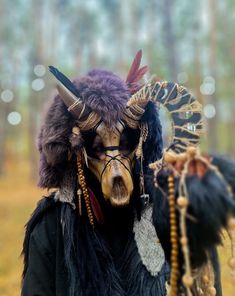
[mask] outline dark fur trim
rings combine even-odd
[[[39,174],[40,178],[39,182],[39,186],[44,188],[48,188],[59,187],[61,182],[68,158],[68,154],[70,150],[70,146],[69,137],[71,133],[72,129],[75,124],[75,121],[72,116],[67,110],[66,107],[60,98],[56,96],[46,115],[45,120],[40,132],[38,142],[38,146],[40,154],[40,165]]]
[[[207,253],[212,251],[215,246],[221,242],[221,231],[222,227],[226,227],[227,218],[230,213],[235,213],[235,204],[229,195],[228,195],[225,182],[212,171],[208,171],[202,179],[195,176],[189,177],[187,179],[187,185],[190,202],[189,209],[188,208],[189,214],[196,218],[197,222],[191,221],[188,217],[187,222],[187,230],[190,246],[191,261],[194,268],[202,265],[207,259]],[[157,189],[157,193],[154,198],[154,224],[166,255],[168,261],[170,257],[170,241],[169,237],[170,229],[169,225],[168,204],[167,194],[164,196],[161,191]],[[159,186],[167,193],[167,176],[166,172],[158,177]]]
[[[219,170],[227,182],[231,187],[233,193],[233,197],[235,200],[235,161],[224,156],[214,155],[213,156],[212,163],[216,166],[217,166]]]
[[[144,161],[145,173],[147,173],[148,169],[147,169],[149,164],[153,162],[162,157],[163,146],[162,133],[162,128],[156,104],[149,102],[147,106],[146,105],[146,110],[141,119],[141,122],[147,122],[148,124],[148,128],[149,132],[148,134],[147,141],[144,143],[143,148]]]

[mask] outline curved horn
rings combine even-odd
[[[79,96],[79,92],[78,91],[74,85],[66,76],[53,66],[49,66],[49,69],[51,73],[55,76],[59,83],[57,86],[57,89],[59,93],[61,98],[65,104],[68,108],[68,112],[69,110],[75,117],[78,121],[78,124],[80,128],[84,130],[89,129],[96,125],[99,121],[100,119],[98,115],[93,112],[90,108],[83,103]]]
[[[202,108],[201,104],[183,87],[175,83],[167,82],[161,82],[152,80],[154,81],[147,84],[129,99],[124,117],[128,125],[133,128],[144,113],[146,105],[150,101],[155,102],[165,107],[170,114],[172,122],[172,137],[170,145],[170,149],[174,150],[177,153],[185,151],[188,146],[195,146],[198,144],[201,135],[203,131]]]
[[[61,98],[65,104],[68,108],[68,112],[69,111],[78,119],[82,118],[83,116],[88,115],[91,111],[81,100],[79,97],[79,93],[75,86],[74,85],[66,76],[53,66],[49,66],[49,69],[51,73],[55,76],[59,83],[57,86],[57,89],[59,93]]]

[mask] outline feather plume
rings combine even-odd
[[[140,68],[140,66],[142,55],[142,50],[139,50],[136,55],[134,59],[128,74],[126,80],[127,85],[131,94],[135,93],[137,91],[141,88],[142,85],[139,82],[148,70],[148,66],[144,66]]]
[[[105,223],[104,222],[104,217],[99,203],[93,192],[89,187],[88,189],[90,200],[91,205],[92,209],[97,221],[101,224]]]
[[[64,86],[70,91],[77,97],[79,97],[79,93],[77,89],[73,83],[62,73],[56,68],[52,66],[49,66],[49,70],[55,77],[58,81],[62,83],[63,87]]]

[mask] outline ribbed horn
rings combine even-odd
[[[138,123],[145,110],[147,103],[151,101],[166,108],[171,118],[172,126],[172,137],[170,145],[171,149],[177,153],[184,151],[190,146],[196,146],[198,143],[203,132],[202,107],[200,103],[183,87],[171,82],[160,82],[153,79],[152,81],[148,83],[141,89],[131,97],[127,103],[127,106],[124,119],[131,128],[138,127]]]
[[[153,87],[149,88],[148,85],[145,85],[133,95],[131,97],[128,101],[126,107],[126,109],[123,116],[123,120],[127,122],[128,125],[132,128],[137,128],[139,125],[139,121],[141,117],[145,111],[145,106],[146,108],[147,103],[153,99],[152,93]]]

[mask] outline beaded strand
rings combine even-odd
[[[88,216],[89,221],[93,228],[94,226],[94,219],[90,203],[89,193],[87,189],[86,184],[84,173],[82,166],[80,157],[77,157],[77,167],[78,171],[79,185],[81,186],[81,190],[84,197],[85,204]],[[79,211],[81,211],[81,202],[79,199]],[[79,195],[78,196],[79,198]]]
[[[177,225],[176,212],[175,201],[175,197],[174,178],[171,174],[168,177],[168,192],[169,196],[168,199],[169,205],[170,225],[170,231],[171,251],[171,266],[170,287],[170,296],[176,296],[178,291],[178,272],[179,274],[178,267],[178,242]]]

